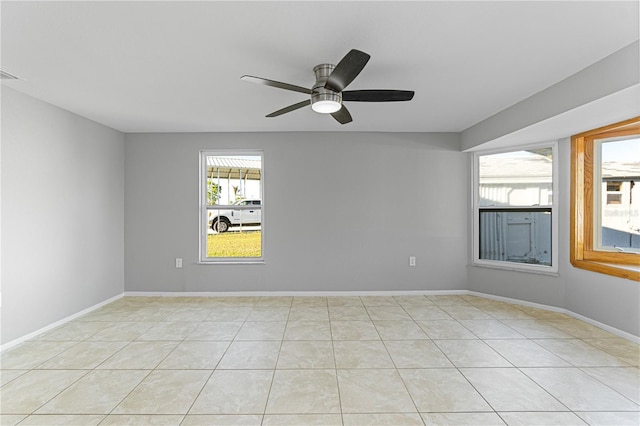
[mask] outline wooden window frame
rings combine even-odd
[[[640,135],[640,116],[631,119],[571,136],[571,178],[570,255],[570,262],[575,267],[640,282],[640,254],[626,253],[597,250],[594,244],[594,202],[594,149],[595,141],[600,139],[634,135]]]

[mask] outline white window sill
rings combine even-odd
[[[262,260],[221,260],[219,261],[200,261],[196,263],[199,265],[264,265],[266,261]]]
[[[557,270],[551,267],[541,266],[536,267],[536,266],[523,267],[515,263],[503,262],[480,262],[476,261],[469,266],[476,267],[480,267],[485,268],[502,270],[516,272],[527,273],[551,276],[558,277],[559,275]]]

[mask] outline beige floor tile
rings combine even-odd
[[[536,339],[535,342],[549,351],[555,354],[575,366],[582,367],[619,366],[629,366],[619,359],[578,339]]]
[[[566,318],[568,319],[556,320],[554,319],[546,321],[551,325],[572,336],[578,338],[593,338],[597,339],[600,338],[613,338],[615,336],[608,332],[597,327],[576,319],[574,318]]]
[[[370,306],[366,308],[369,315],[372,320],[383,320],[408,321],[413,320],[402,307],[398,306]]]
[[[496,413],[423,413],[422,416],[424,423],[428,426],[434,425],[441,426],[504,426],[505,424]]]
[[[124,342],[81,342],[76,345],[38,366],[39,369],[93,369],[124,347],[128,343]]]
[[[133,341],[157,324],[156,322],[117,322],[113,323],[109,323],[108,326],[87,339],[90,341]]]
[[[212,310],[207,318],[207,321],[217,321],[230,322],[245,321],[253,309],[251,307],[241,306],[236,307],[230,306],[222,306]]]
[[[373,368],[394,368],[394,365],[384,344],[380,341],[334,341],[334,349],[335,359],[337,368],[342,369]]]
[[[260,297],[248,296],[230,296],[225,298],[223,302],[224,306],[243,307],[252,307],[256,305],[260,299]]]
[[[640,412],[579,412],[575,413],[591,426],[636,426],[640,424]]]
[[[638,404],[640,404],[640,369],[633,367],[601,367],[599,368],[582,368],[583,371]]]
[[[151,306],[146,306],[141,308],[122,318],[122,320],[127,321],[133,321],[156,322],[163,321],[170,315],[174,312],[174,309],[168,308],[162,308]]]
[[[515,368],[477,368],[473,369],[461,369],[460,371],[481,395],[491,406],[495,411],[564,411],[565,407],[529,378]]]
[[[479,340],[438,340],[434,341],[439,348],[449,359],[456,367],[511,367],[512,365],[484,342]]]
[[[293,296],[264,296],[266,297],[261,297],[258,301],[255,306],[281,306],[290,307],[293,300]]]
[[[195,399],[204,386],[211,373],[206,370],[157,370],[152,372],[114,409],[113,414],[186,414]]]
[[[277,369],[320,369],[335,368],[335,364],[332,341],[284,341],[281,346],[277,364]]]
[[[181,425],[341,425],[385,425],[408,426],[413,424],[464,425],[512,424],[579,424],[640,425],[640,345],[563,314],[472,296],[415,296],[315,297],[125,297],[0,354],[1,424],[20,424]]]
[[[465,296],[457,295],[435,295],[433,296],[427,296],[427,298],[435,304],[439,306],[443,306],[460,305],[466,306],[470,305],[466,299],[465,301]]]
[[[532,379],[572,411],[638,411],[640,407],[636,404],[577,368],[525,368],[520,370]]]
[[[460,324],[482,339],[521,339],[525,337],[500,321],[493,319],[488,320],[459,320]]]
[[[26,370],[0,370],[0,386],[3,386],[13,380],[29,371],[29,370],[24,369]]]
[[[450,320],[441,320],[417,321],[417,323],[422,330],[432,339],[477,339],[479,338],[466,328],[461,325],[458,321],[449,319]]]
[[[262,419],[262,415],[187,415],[179,426],[261,426]]]
[[[412,340],[429,339],[422,329],[413,321],[373,321],[374,324],[382,340]]]
[[[434,306],[434,303],[425,296],[419,295],[414,296],[393,296],[394,300],[400,305],[404,307],[405,306]]]
[[[476,305],[479,309],[488,314],[494,318],[502,320],[503,319],[511,319],[530,320],[534,318],[517,307],[504,304],[505,305],[491,306],[486,306]]]
[[[282,415],[272,415],[266,414],[263,419],[262,426],[338,426],[342,426],[341,414],[304,414]]]
[[[340,403],[335,370],[276,370],[266,408],[266,414],[309,414],[340,413]]]
[[[281,342],[271,341],[248,341],[246,342],[233,342],[228,349],[218,365],[218,369],[275,369]]]
[[[289,321],[287,323],[284,335],[284,340],[332,340],[330,324],[329,321]]]
[[[104,419],[105,415],[31,415],[22,421],[19,425],[34,426],[62,425],[75,426],[94,426],[99,424]]]
[[[190,414],[263,414],[265,409],[273,376],[273,370],[230,370],[226,371],[216,370],[207,383],[190,410]]]
[[[341,306],[329,307],[329,316],[332,321],[348,321],[355,320],[366,321],[370,321],[369,315],[367,311],[361,303],[359,306]]]
[[[608,353],[633,366],[640,367],[640,344],[635,343],[625,339],[615,337],[617,338],[597,339],[582,339],[587,343],[592,346]]]
[[[109,322],[99,322],[77,321],[72,321],[54,329],[38,337],[36,340],[41,341],[81,341],[86,339],[112,324]]]
[[[215,369],[231,342],[225,341],[219,342],[197,341],[181,342],[158,366],[157,369],[207,369],[211,370]]]
[[[221,321],[217,322],[207,321],[198,324],[196,329],[185,339],[189,341],[230,341],[234,339],[244,322],[225,322]]]
[[[160,322],[138,337],[138,341],[181,341],[187,338],[197,327],[199,323],[193,322],[181,321],[179,322]]]
[[[380,337],[372,321],[331,321],[331,329],[333,340],[380,340]]]
[[[181,426],[181,423],[184,417],[183,415],[131,415],[127,414],[123,415],[115,414],[107,416],[100,426]]]
[[[298,306],[309,306],[324,307],[328,306],[327,298],[322,296],[294,296],[292,303],[292,308]]]
[[[416,408],[396,369],[376,369],[344,370],[337,370],[341,404],[343,413],[407,413],[416,412]]]
[[[287,306],[255,306],[247,318],[247,321],[287,321],[291,309]]]
[[[109,414],[150,372],[146,370],[96,370],[90,372],[36,411],[37,414]]]
[[[486,340],[485,343],[492,347],[496,351],[516,367],[567,367],[572,365],[530,340],[510,339],[508,340]]]
[[[376,306],[399,306],[398,304],[392,296],[361,296],[360,298],[362,302],[365,307]]]
[[[588,425],[572,412],[507,412],[499,414],[509,425],[518,426],[529,426],[533,425],[542,426],[581,426]]]
[[[437,306],[405,306],[404,308],[406,312],[410,315],[413,320],[418,321],[445,320],[451,320],[452,318],[449,314],[439,307]]]
[[[469,383],[462,374],[455,369],[401,369],[399,372],[415,404],[420,412],[474,412],[493,411],[481,396]]]
[[[547,322],[537,319],[521,320],[523,319],[505,319],[501,321],[524,336],[533,339],[560,338],[571,338],[572,336],[558,329]]]
[[[424,425],[419,414],[415,413],[380,413],[376,414],[344,414],[344,426],[414,426],[424,426]]]
[[[210,313],[210,310],[205,308],[189,307],[185,307],[183,308],[179,308],[165,318],[163,321],[174,322],[194,322],[203,321],[207,319]]]
[[[283,340],[284,331],[286,326],[286,321],[272,321],[270,322],[245,322],[236,336],[235,340],[240,341],[240,340],[249,341],[253,340],[256,341],[260,340],[264,341],[271,340]]]
[[[328,321],[329,317],[328,308],[325,306],[299,306],[292,306],[289,317],[289,321]]]
[[[466,306],[462,305],[446,305],[444,306],[440,306],[442,310],[443,310],[453,318],[457,320],[470,320],[493,319],[490,315],[485,313],[479,309],[473,306],[469,305]]]
[[[165,342],[149,341],[151,342],[132,342],[97,367],[99,369],[153,369],[170,353],[175,349],[179,343],[171,341]]]
[[[359,296],[332,296],[327,298],[329,308],[334,307],[344,307],[351,306],[362,307],[364,306]]]
[[[384,343],[394,363],[397,368],[445,368],[453,366],[446,357],[433,342],[426,340],[417,340],[413,341],[387,341]]]
[[[2,369],[31,369],[37,366],[70,348],[78,344],[78,342],[51,342],[29,341],[23,343],[18,346],[0,354],[0,365]]]
[[[0,414],[0,425],[5,426],[13,426],[18,425],[21,421],[27,417],[26,415],[18,415],[4,414]]]
[[[2,397],[0,401],[0,412],[3,414],[30,414],[63,390],[86,374],[87,370],[32,370],[2,387]]]

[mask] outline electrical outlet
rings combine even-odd
[[[409,259],[409,266],[414,267],[412,266],[416,266],[416,257],[414,256],[410,256]]]
[[[181,258],[176,258],[175,261],[175,267],[178,268],[182,268],[182,263],[183,259]]]

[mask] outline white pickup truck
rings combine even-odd
[[[240,209],[222,209],[209,211],[209,221],[211,229],[216,232],[221,233],[228,231],[230,227],[237,226],[252,226],[261,225],[261,200],[252,199],[250,200],[241,200],[234,203],[233,206],[244,206]],[[253,210],[250,206],[259,206]]]

